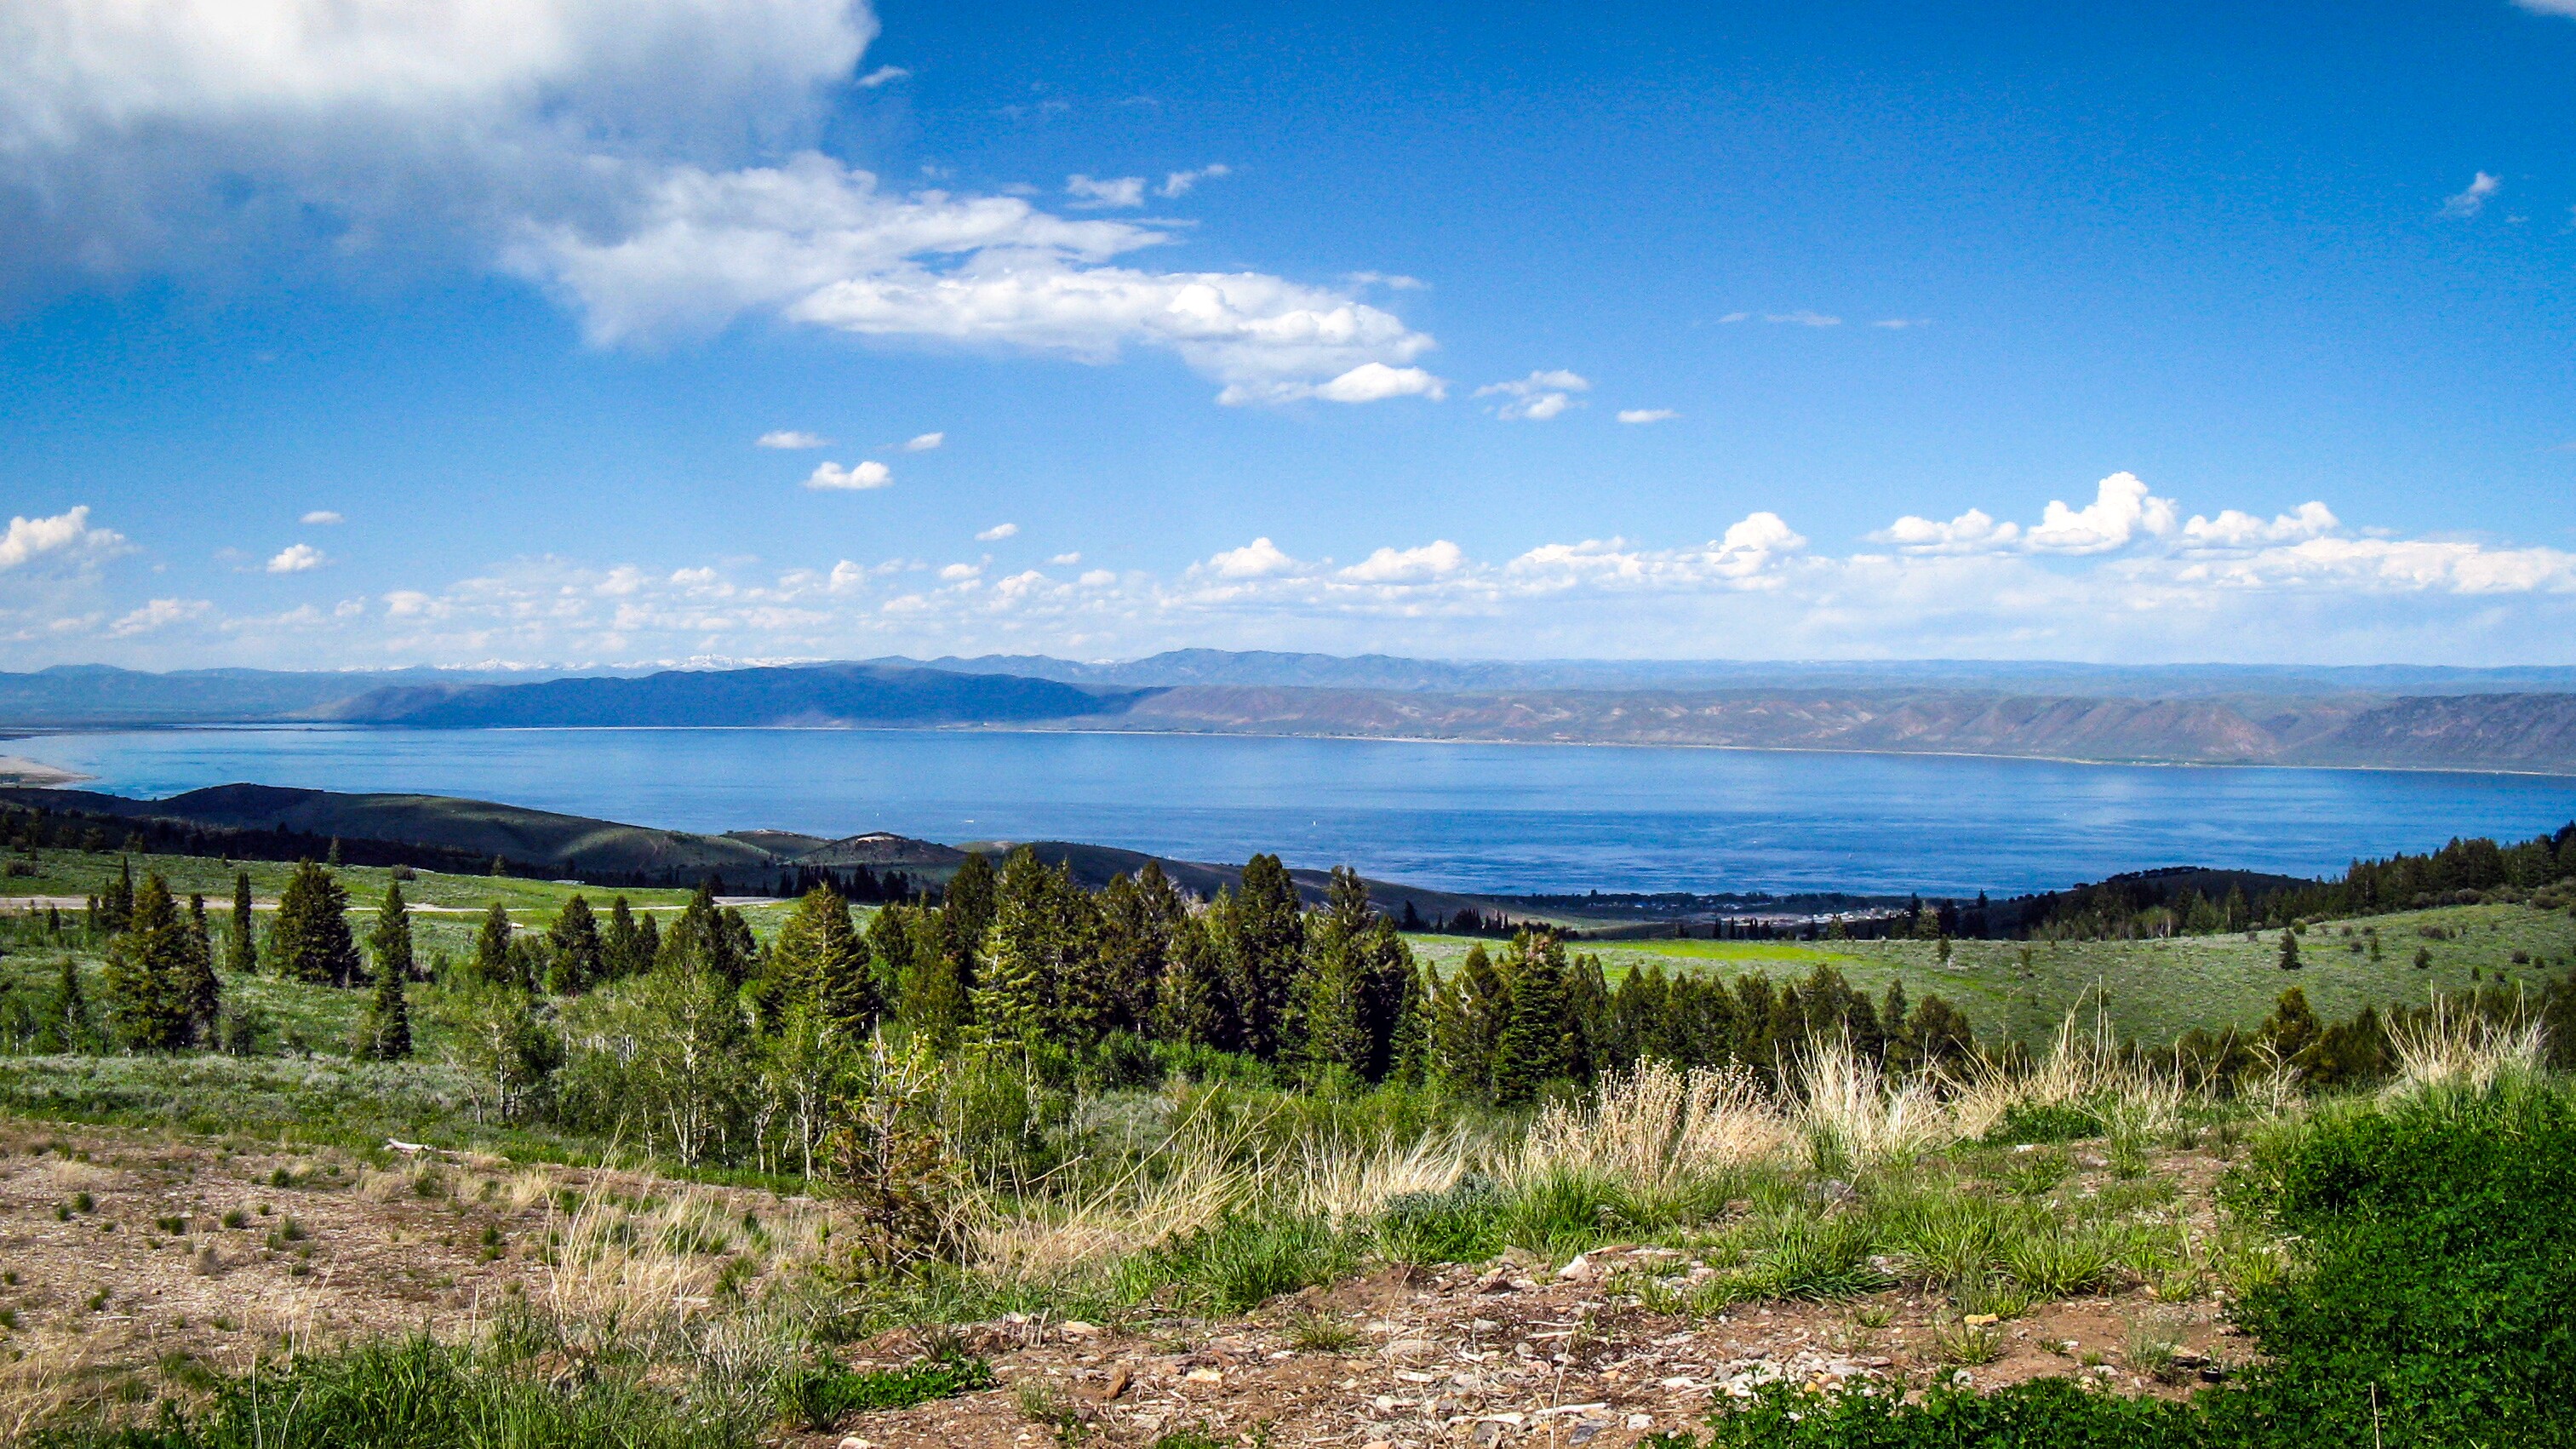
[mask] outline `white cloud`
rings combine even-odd
[[[2071,554],[2092,554],[2121,548],[2141,534],[2160,537],[2173,532],[2177,521],[2173,500],[2151,496],[2145,484],[2125,470],[2108,476],[2098,483],[2096,501],[2076,510],[2059,500],[2048,502],[2040,522],[2027,531],[2026,544],[2036,551]]]
[[[977,532],[974,536],[979,542],[996,542],[1016,536],[1020,530],[1016,523],[1005,522]]]
[[[1221,578],[1234,580],[1255,579],[1285,572],[1295,568],[1297,562],[1277,547],[1268,536],[1261,536],[1242,548],[1220,552],[1210,557],[1203,567]]]
[[[338,511],[318,509],[309,511],[301,516],[300,523],[312,526],[330,526],[342,524],[346,519]]]
[[[113,638],[128,638],[158,630],[172,624],[203,616],[212,611],[210,601],[162,598],[151,600],[115,621],[107,630]]]
[[[264,566],[265,571],[272,574],[300,573],[317,569],[327,562],[325,555],[311,545],[299,542],[289,546],[270,558]]]
[[[1062,553],[1052,557],[1049,563],[1059,566],[1071,566],[1081,564],[1083,556],[1079,551]]]
[[[980,566],[960,562],[947,565],[938,570],[937,577],[946,582],[960,582],[975,579],[982,573]]]
[[[855,80],[854,84],[864,89],[873,89],[911,76],[912,72],[905,68],[893,65],[884,65]]]
[[[1052,214],[1019,197],[893,191],[812,148],[878,25],[860,0],[534,0],[425,6],[328,0],[21,0],[0,9],[0,206],[25,223],[11,235],[11,271],[115,276],[279,263],[379,271],[378,254],[493,268],[533,281],[575,313],[595,346],[645,345],[714,332],[746,315],[928,344],[1001,347],[1107,363],[1132,345],[1164,350],[1241,397],[1304,395],[1371,362],[1401,371],[1433,341],[1346,292],[1255,272],[1170,272],[1113,263],[1176,240],[1167,225]],[[1140,204],[1146,183],[1135,177],[1086,181],[1084,205]]]
[[[111,530],[93,529],[88,524],[90,508],[82,504],[55,516],[32,518],[13,516],[0,540],[0,571],[17,568],[45,555],[88,551],[109,552],[123,546],[123,536]]]
[[[807,450],[827,446],[831,440],[813,433],[799,430],[776,430],[761,434],[754,444],[760,448],[776,450]]]
[[[1624,409],[1616,413],[1617,421],[1623,424],[1636,425],[1651,424],[1676,418],[1679,414],[1673,409]]]
[[[1191,170],[1169,172],[1160,186],[1156,188],[1156,194],[1165,198],[1178,198],[1187,194],[1203,180],[1222,178],[1231,174],[1229,166],[1219,163]]]
[[[2268,522],[2236,509],[2223,510],[2213,519],[2195,515],[2183,526],[2183,538],[2189,544],[2222,548],[2242,548],[2263,544],[2299,542],[2333,533],[2341,527],[2340,522],[2325,504],[2309,500],[2292,513],[2279,515]]]
[[[867,460],[847,468],[830,461],[821,462],[803,484],[809,489],[824,490],[865,491],[889,486],[893,482],[890,469],[881,462]]]
[[[1496,409],[1496,416],[1505,419],[1547,420],[1560,415],[1571,403],[1571,392],[1588,391],[1591,385],[1588,380],[1567,369],[1535,371],[1523,379],[1501,382],[1478,388],[1474,396],[1502,395],[1510,399]]]
[[[1426,288],[1428,284],[1410,275],[1384,273],[1373,271],[1360,271],[1347,274],[1346,279],[1355,285],[1364,286],[1381,286],[1391,290],[1418,290]]]
[[[1357,404],[1408,396],[1423,396],[1435,401],[1445,399],[1447,382],[1417,367],[1396,368],[1370,361],[1319,384],[1277,382],[1258,384],[1237,383],[1226,388],[1218,397],[1220,404],[1233,405],[1255,402],[1282,402],[1310,399]]]
[[[1869,325],[1876,328],[1892,330],[1904,330],[1931,325],[1930,319],[1918,318],[1889,318],[1872,321]]]
[[[1117,580],[1117,575],[1108,569],[1094,569],[1086,572],[1079,576],[1078,583],[1085,588],[1101,588],[1114,584]]]
[[[2499,177],[2479,170],[2465,189],[2444,199],[2443,210],[2446,215],[2465,218],[2477,216],[2481,213],[2487,201],[2501,190],[2501,181]]]
[[[1797,325],[1811,327],[1830,327],[1842,325],[1842,318],[1806,309],[1800,309],[1789,313],[1777,314],[1766,314],[1764,320],[1768,323]]]
[[[1751,314],[1743,311],[1734,311],[1726,314],[1717,319],[1722,324],[1731,324],[1743,322],[1749,320]]]
[[[1359,582],[1420,582],[1455,573],[1466,564],[1464,552],[1457,544],[1444,540],[1437,540],[1430,544],[1411,549],[1378,548],[1364,560],[1341,571],[1341,577]]]
[[[944,432],[933,431],[914,436],[902,445],[904,452],[924,452],[938,449],[944,444],[945,436]]]
[[[1946,523],[1912,515],[1901,517],[1889,528],[1869,535],[1872,541],[1895,544],[1908,554],[1958,554],[2002,551],[2016,546],[2022,539],[2019,525],[2009,522],[1999,523],[1981,510],[1973,508]]]
[[[1078,209],[1111,208],[1131,208],[1143,205],[1146,182],[1142,177],[1098,179],[1078,173],[1067,177],[1065,193],[1077,199],[1069,204]]]

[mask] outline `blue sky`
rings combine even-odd
[[[317,0],[28,1],[0,25],[0,664],[363,666],[1047,651],[1096,658],[1187,645],[1498,656],[1981,657],[2566,663],[2576,609],[2575,152],[2576,0],[2385,7],[1695,6],[858,7],[835,0],[337,6]]]

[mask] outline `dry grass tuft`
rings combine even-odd
[[[2484,1093],[2500,1080],[2536,1074],[2545,1061],[2545,1035],[2541,1021],[2527,1014],[2507,1023],[2495,1023],[2472,1011],[2460,1010],[2436,994],[2427,1015],[2400,1017],[2388,1034],[2399,1065],[2398,1077],[2388,1090],[2396,1094],[2428,1088],[2461,1088]]]
[[[1638,1192],[1676,1191],[1693,1178],[1714,1172],[1785,1160],[1796,1138],[1791,1121],[1750,1070],[1739,1065],[1724,1069],[1696,1068],[1684,1073],[1665,1063],[1646,1061],[1631,1072],[1605,1075],[1593,1106],[1579,1111],[1552,1104],[1541,1113],[1521,1148],[1507,1160],[1500,1175],[1510,1181],[1530,1181],[1564,1169],[1609,1179]]]
[[[91,1361],[89,1345],[77,1335],[48,1334],[31,1340],[18,1340],[11,1355],[0,1355],[0,1444],[20,1443],[74,1402]]]
[[[1920,1077],[1889,1081],[1880,1063],[1852,1046],[1846,1035],[1818,1040],[1796,1066],[1799,1100],[1794,1110],[1797,1127],[1806,1142],[1811,1165],[1819,1171],[1837,1172],[1908,1158],[1960,1136],[1956,1116],[1946,1109],[1930,1080]]]

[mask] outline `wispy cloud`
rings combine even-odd
[[[817,490],[862,491],[887,487],[893,481],[890,469],[882,462],[867,460],[846,468],[832,461],[821,462],[803,483],[806,488]]]
[[[906,441],[902,446],[904,451],[917,453],[935,450],[944,445],[945,435],[941,430],[917,435]]]
[[[974,536],[978,542],[995,542],[1016,536],[1020,530],[1016,523],[1004,522],[977,532]]]
[[[1446,381],[1418,367],[1395,367],[1371,361],[1320,383],[1271,382],[1233,384],[1219,394],[1218,402],[1231,405],[1259,402],[1285,402],[1310,399],[1352,404],[1376,402],[1399,397],[1422,397],[1436,401],[1446,398]]]
[[[1651,424],[1676,418],[1678,414],[1674,409],[1624,409],[1616,413],[1617,421],[1623,424],[1638,425]]]
[[[1501,396],[1508,399],[1495,409],[1496,416],[1503,419],[1547,420],[1561,415],[1572,403],[1571,393],[1589,391],[1591,382],[1570,370],[1556,369],[1535,371],[1524,378],[1489,384],[1476,390],[1476,397]]]
[[[1156,195],[1169,199],[1185,196],[1202,181],[1230,176],[1231,171],[1228,166],[1218,163],[1195,169],[1169,172],[1156,190]]]
[[[336,511],[324,509],[316,509],[303,514],[300,519],[301,523],[312,526],[335,526],[345,522],[344,516]]]
[[[1765,315],[1764,321],[1776,324],[1787,324],[1819,328],[1840,326],[1842,318],[1807,309],[1800,309],[1792,312]]]
[[[1143,177],[1097,179],[1078,173],[1067,177],[1065,193],[1076,199],[1069,204],[1076,209],[1131,208],[1143,205],[1146,183]]]
[[[912,72],[902,66],[884,65],[856,79],[854,84],[863,89],[873,89],[910,77]]]
[[[2465,189],[2444,199],[2443,211],[2445,215],[2461,218],[2476,217],[2482,212],[2488,200],[2500,192],[2502,188],[2501,178],[2479,170]]]
[[[1931,320],[1926,318],[1888,318],[1872,321],[1869,325],[1876,328],[1891,330],[1907,330],[1931,325]]]
[[[831,440],[814,433],[798,430],[777,430],[764,433],[756,439],[755,446],[766,449],[781,450],[807,450],[827,446]]]

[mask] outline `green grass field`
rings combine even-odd
[[[1981,1040],[2011,1039],[2042,1045],[2071,1010],[2102,1011],[2122,1038],[2161,1044],[2193,1028],[2250,1027],[2262,1020],[2286,986],[2301,986],[2315,1011],[2329,1019],[2346,1018],[2363,1007],[2420,1004],[2431,991],[2455,992],[2502,983],[2533,989],[2576,965],[2576,918],[2517,905],[2497,904],[2441,908],[2314,925],[2302,937],[2301,970],[2279,969],[2279,932],[2142,941],[1956,941],[1946,966],[1937,961],[1935,943],[1918,941],[1771,942],[1684,940],[1576,944],[1575,951],[1599,955],[1611,983],[1644,966],[1790,979],[1827,964],[1875,995],[1900,978],[1911,996],[1940,993],[1969,1013]],[[1474,943],[1459,937],[1410,937],[1418,957],[1449,971]],[[2424,969],[2413,965],[2419,947],[2431,956]],[[2381,946],[2376,960],[2367,949],[2374,929]]]

